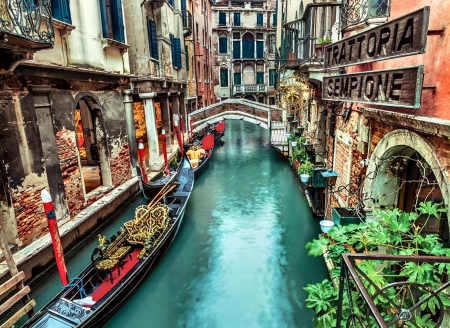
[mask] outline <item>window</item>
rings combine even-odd
[[[226,13],[219,12],[219,22],[218,26],[226,26]]]
[[[269,105],[275,105],[275,98],[274,97],[270,97],[268,98],[269,102]]]
[[[51,0],[52,14],[52,15],[55,19],[59,20],[68,24],[71,24],[71,16],[70,12],[69,1],[67,0]],[[103,21],[103,16],[102,18],[102,23]]]
[[[256,84],[264,84],[264,72],[257,72],[256,77]]]
[[[226,68],[221,68],[220,71],[220,86],[223,87],[228,87],[228,69]]]
[[[240,53],[241,42],[238,40],[233,40],[233,59],[239,59],[241,58]]]
[[[263,96],[259,96],[258,98],[258,102],[260,103],[264,103],[264,97]]]
[[[241,79],[241,72],[235,72],[234,75],[234,85],[240,85],[242,84]]]
[[[276,36],[272,34],[273,35],[269,35],[269,53],[276,53]]]
[[[257,20],[256,25],[259,26],[263,26],[263,14],[261,13],[257,13]]]
[[[255,47],[254,38],[252,34],[251,33],[247,33],[243,35],[242,48],[242,57],[245,58],[254,58],[254,53]]]
[[[264,41],[257,41],[257,50],[256,48],[257,52],[257,58],[264,58]]]
[[[276,26],[277,22],[277,13],[274,13],[272,16],[273,21],[272,19],[272,25],[275,26]]]
[[[180,40],[179,38],[175,38],[173,34],[169,34],[171,44],[172,64],[174,68],[180,68],[182,67],[181,62],[181,45]]]
[[[149,53],[150,57],[155,59],[157,60],[159,59],[158,52],[157,35],[156,30],[156,26],[155,21],[151,20],[147,15],[147,29],[149,44]]]
[[[102,34],[103,38],[108,38],[113,39],[119,42],[123,43],[125,42],[124,23],[122,9],[122,4],[121,0],[110,0],[108,6],[106,5],[107,0],[100,0],[100,9],[102,25]],[[110,31],[110,26],[109,21],[111,21],[112,31]]]
[[[199,26],[197,22],[196,24],[196,32],[197,42],[199,42]]]
[[[270,69],[269,72],[269,86],[273,86],[275,85],[276,73],[275,69]]]
[[[186,66],[186,70],[189,71],[189,54],[188,47],[189,46],[185,45],[185,56]],[[188,77],[189,79],[189,76]]]
[[[202,29],[203,41],[202,39],[203,43],[203,46],[205,46],[205,31],[206,30]]]
[[[175,7],[174,4],[174,0],[167,0],[168,3],[174,8]]]
[[[234,26],[241,26],[240,19],[240,13],[234,13]]]
[[[220,36],[219,39],[219,54],[226,54],[228,53],[227,46],[227,37],[225,36]]]

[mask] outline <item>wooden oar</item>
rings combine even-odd
[[[153,198],[150,202],[149,205],[154,202],[153,201],[153,200],[158,197],[159,197],[159,196],[167,187],[170,183],[171,182],[170,177],[169,179],[166,183],[160,190]]]
[[[176,184],[172,184],[162,195],[160,195],[158,199],[156,197],[151,201],[149,205],[146,206],[150,209],[151,209],[162,199],[171,191],[176,187]],[[157,199],[156,201],[154,200]]]

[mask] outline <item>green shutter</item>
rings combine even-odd
[[[181,43],[179,38],[173,38],[173,43],[172,45],[174,58],[173,56],[173,66],[177,68],[181,68],[182,67],[181,56]]]
[[[252,40],[244,40],[243,43],[243,58],[254,58],[254,41]]]
[[[186,66],[186,70],[189,71],[189,56],[188,47],[189,46],[185,45],[185,52]]]
[[[106,7],[106,0],[100,0],[100,12],[102,27],[102,37],[105,38],[109,38],[109,34],[108,17]]]
[[[220,11],[219,16],[219,26],[226,26],[226,13],[221,13]]]
[[[257,13],[257,26],[263,26],[263,14],[261,13]]]
[[[234,85],[240,85],[242,84],[241,79],[241,74],[239,71],[238,73],[234,73]]]
[[[149,19],[148,15],[147,17],[147,28],[149,43],[150,57],[151,57],[158,60],[159,59],[158,52],[157,38],[156,29],[156,25],[154,21]]]
[[[240,13],[234,13],[234,26],[239,26],[241,25],[240,20]]]
[[[240,51],[240,41],[233,41],[233,59],[239,59],[241,58]]]
[[[227,39],[228,38],[222,37],[220,38],[219,39],[219,52],[220,54],[224,54],[228,53],[227,46]]]
[[[256,83],[260,85],[260,84],[264,84],[264,72],[257,72],[256,79]]]
[[[269,86],[274,86],[275,84],[276,71],[274,69],[270,69],[269,72]]]
[[[257,58],[264,58],[264,41],[257,41]]]
[[[220,72],[220,86],[223,87],[228,87],[228,70],[226,69],[221,69]]]
[[[71,16],[70,12],[69,1],[67,0],[51,0],[52,14],[54,18],[61,21],[66,23],[71,24]],[[16,6],[21,6],[17,4],[16,4]],[[13,6],[12,4],[9,6]],[[6,12],[6,7],[5,10]]]

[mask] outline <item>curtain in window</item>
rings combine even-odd
[[[149,49],[150,57],[154,58],[155,59],[159,59],[158,52],[157,38],[156,29],[156,25],[154,21],[149,19],[148,15],[147,18],[147,28],[149,44]]]
[[[119,42],[124,43],[125,43],[124,21],[123,19],[122,4],[121,0],[111,0],[111,15],[112,21],[113,35],[113,39]]]
[[[71,24],[71,16],[70,12],[69,1],[67,0],[51,0],[52,14],[52,16],[56,19],[66,23]],[[104,4],[104,0],[100,0],[100,4]],[[107,22],[107,18],[105,21]]]
[[[261,13],[257,13],[257,26],[263,26],[263,14]]]
[[[240,13],[234,13],[234,26],[241,26],[240,19]]]
[[[234,73],[234,85],[240,85],[242,84],[241,79],[241,74],[239,71],[238,73]]]
[[[276,71],[274,69],[270,69],[269,72],[269,86],[273,86],[275,85]]]
[[[233,59],[240,59],[241,57],[240,52],[240,48],[241,42],[239,41],[233,41]]]
[[[257,58],[264,58],[264,41],[257,41]]]
[[[228,87],[228,69],[220,69],[220,86],[223,87]]]
[[[227,38],[225,37],[220,37],[219,40],[219,53],[222,54],[226,54],[228,52],[227,47]]]
[[[224,26],[228,25],[226,23],[226,13],[219,13],[219,26]]]
[[[257,72],[256,79],[256,84],[264,84],[264,72]]]

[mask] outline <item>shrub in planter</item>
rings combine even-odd
[[[336,226],[337,225],[359,224],[365,221],[365,219],[361,220],[357,213],[355,208],[339,207],[334,207],[332,211],[332,219]]]
[[[300,166],[298,170],[298,174],[305,174],[311,176],[312,174],[313,168],[313,164],[311,162],[307,161],[304,161]]]

